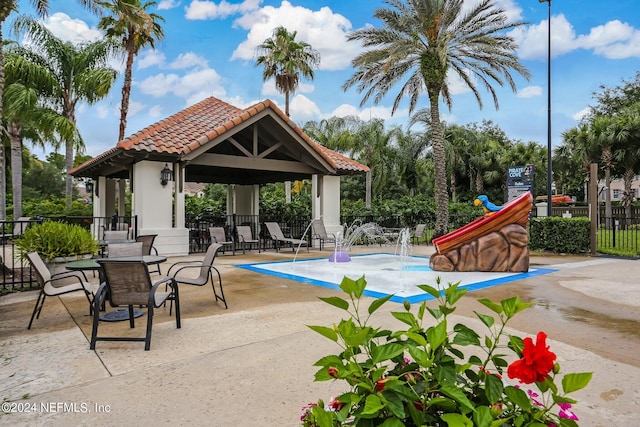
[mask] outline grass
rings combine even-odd
[[[629,230],[600,230],[599,229],[597,238],[598,242],[597,252],[601,253],[619,256],[634,257],[640,256],[640,230],[634,229]]]

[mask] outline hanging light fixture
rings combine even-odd
[[[93,193],[94,188],[94,184],[92,180],[90,179],[88,179],[85,183],[85,188],[87,193],[92,195]]]
[[[172,170],[168,168],[168,164],[166,162],[164,167],[161,171],[161,175],[160,180],[162,186],[166,186],[168,182],[172,180],[173,178],[173,174]]]

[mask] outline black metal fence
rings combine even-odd
[[[96,239],[101,239],[105,230],[130,230],[133,237],[137,237],[137,216],[115,216],[108,217],[60,216],[41,216],[10,221],[0,221],[0,241],[2,245],[0,249],[0,295],[10,292],[34,289],[38,288],[35,276],[29,264],[13,243],[19,238],[30,225],[40,223],[46,220],[57,221],[80,225],[92,232]]]

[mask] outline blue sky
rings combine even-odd
[[[214,96],[239,107],[245,107],[268,97],[284,109],[284,97],[276,92],[272,81],[262,82],[262,69],[255,66],[255,48],[272,34],[274,28],[281,25],[298,33],[297,38],[310,44],[321,54],[321,64],[313,81],[302,81],[291,102],[291,118],[298,124],[334,116],[357,115],[364,119],[380,117],[390,124],[406,125],[409,116],[406,103],[391,117],[392,96],[377,105],[359,106],[362,97],[354,90],[343,92],[340,87],[353,72],[349,62],[362,50],[358,44],[345,42],[345,34],[368,25],[379,26],[379,22],[373,18],[373,10],[384,5],[383,0],[287,0],[224,0],[220,1],[184,0],[159,0],[155,12],[164,17],[165,39],[158,44],[156,50],[147,49],[136,59],[127,131],[129,135],[209,96]],[[608,2],[592,0],[553,0],[551,24],[552,62],[552,138],[554,147],[561,143],[561,133],[575,125],[593,100],[592,95],[602,85],[613,87],[633,78],[640,67],[640,2],[636,0],[619,0]],[[529,82],[515,74],[518,92],[514,93],[507,87],[498,89],[500,108],[496,111],[488,93],[482,92],[484,107],[480,109],[474,97],[453,81],[453,109],[442,108],[443,119],[450,124],[480,123],[484,119],[491,120],[502,128],[510,138],[537,142],[545,146],[547,142],[547,22],[548,4],[533,0],[495,0],[504,8],[511,19],[529,23],[511,33],[519,45],[518,56],[533,75]],[[87,154],[96,155],[115,146],[118,132],[121,76],[106,99],[92,106],[80,105],[77,112],[78,125],[85,140]],[[76,42],[92,40],[102,36],[96,27],[98,18],[80,7],[75,0],[50,1],[51,11],[44,23],[59,37]],[[20,13],[34,14],[29,1],[21,0]],[[12,16],[4,27],[6,38],[10,38],[10,23]],[[422,96],[419,107],[428,107],[427,98]],[[114,62],[114,68],[124,70],[122,62]],[[33,151],[42,158],[43,152]],[[472,4],[478,0],[464,0]]]

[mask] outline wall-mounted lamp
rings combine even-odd
[[[172,180],[173,178],[173,174],[172,170],[168,168],[168,164],[166,162],[164,167],[161,171],[161,175],[160,180],[162,186],[166,186],[168,182]]]
[[[85,183],[85,188],[87,193],[92,195],[93,193],[94,188],[94,184],[92,180],[90,179],[88,179]]]

